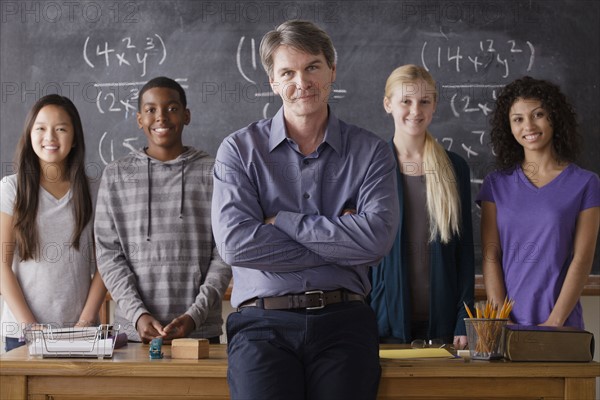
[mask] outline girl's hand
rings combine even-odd
[[[551,321],[547,320],[546,321],[540,324],[537,325],[540,326],[545,326],[558,327],[562,326],[562,324],[550,322]]]
[[[463,335],[459,336],[454,336],[454,340],[453,343],[455,350],[462,350],[466,348],[468,344],[468,341],[467,336]]]

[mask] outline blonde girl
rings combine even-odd
[[[414,65],[404,65],[394,70],[387,80],[383,104],[386,112],[393,117],[395,130],[393,139],[390,143],[396,156],[398,186],[401,214],[401,221],[392,250],[372,272],[372,285],[371,304],[377,315],[381,342],[408,343],[419,346],[436,341],[453,344],[458,348],[465,348],[467,341],[464,320],[467,316],[462,303],[473,304],[474,265],[470,201],[470,170],[464,159],[454,153],[445,150],[428,131],[438,103],[435,80],[424,68]]]

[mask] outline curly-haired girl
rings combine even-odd
[[[497,159],[498,170],[487,176],[476,199],[482,210],[483,275],[488,299],[500,305],[507,296],[516,302],[510,317],[512,322],[527,325],[571,326],[583,328],[582,308],[579,299],[591,269],[600,220],[600,181],[597,175],[574,164],[578,151],[578,136],[575,112],[558,86],[546,81],[525,77],[508,84],[498,97],[492,120],[491,140]]]

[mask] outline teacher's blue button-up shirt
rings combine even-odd
[[[390,147],[381,139],[370,132],[337,119],[330,110],[324,140],[314,153],[305,157],[286,133],[283,107],[273,118],[259,121],[228,136],[218,150],[214,172],[214,189],[212,211],[213,231],[220,255],[233,267],[234,287],[231,301],[234,308],[247,299],[296,293],[312,290],[332,290],[343,288],[365,295],[369,293],[368,267],[376,264],[390,250],[398,225],[399,207],[396,184],[395,161]],[[275,225],[264,223],[265,218],[276,216]],[[356,214],[342,216],[344,209],[355,209]]]

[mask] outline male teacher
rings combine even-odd
[[[376,397],[380,375],[377,328],[374,313],[364,299],[369,292],[368,267],[376,264],[390,250],[397,228],[399,215],[395,175],[395,160],[388,145],[372,133],[339,120],[327,105],[336,73],[334,48],[328,34],[310,21],[286,21],[263,37],[260,47],[260,55],[273,91],[283,99],[283,106],[273,118],[256,122],[228,136],[218,150],[214,173],[214,191],[212,209],[214,235],[222,257],[233,266],[234,286],[231,302],[238,310],[230,315],[227,322],[228,348],[228,381],[232,399],[372,399]]]

